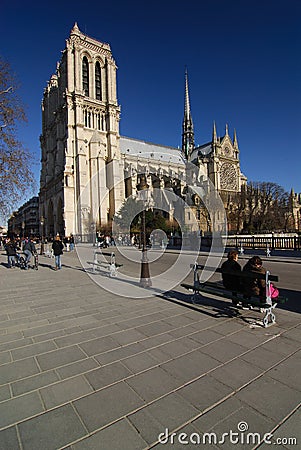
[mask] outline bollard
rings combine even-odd
[[[115,260],[115,255],[112,251],[110,261],[110,277],[116,277],[117,275],[117,270]]]

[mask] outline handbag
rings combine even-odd
[[[271,282],[270,284],[270,291],[269,293],[271,298],[277,298],[279,295],[279,291]]]

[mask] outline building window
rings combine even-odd
[[[83,89],[85,96],[89,96],[89,72],[88,61],[86,57],[83,58],[82,67],[82,75]]]
[[[96,99],[98,100],[102,100],[101,83],[101,70],[100,63],[98,62],[96,62],[95,69],[95,91]]]
[[[91,128],[91,112],[86,110],[84,110],[84,123],[85,127]]]

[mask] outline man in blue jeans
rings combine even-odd
[[[52,249],[55,257],[55,270],[61,269],[61,255],[63,254],[63,250],[64,246],[58,235],[57,235],[54,240],[52,245]]]

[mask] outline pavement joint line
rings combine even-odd
[[[185,336],[185,338],[194,334],[199,333],[200,330],[197,330],[192,333],[191,334],[176,338],[170,339],[170,340],[158,345],[151,347],[148,348],[143,351],[139,352],[131,356],[135,356],[136,354],[140,354],[145,353],[149,350],[159,348],[171,342],[183,339]],[[29,375],[31,376],[27,377],[20,379],[19,379],[15,381],[20,381],[29,379],[43,373],[48,372],[42,370],[36,358],[37,354],[32,356],[34,358],[37,365],[40,371],[39,374]],[[111,351],[117,350],[121,348],[125,348],[129,346],[138,342],[139,341],[137,341],[124,345],[125,346],[116,347],[115,349],[109,350],[106,351],[95,355],[92,355],[93,360],[95,360],[95,357],[102,354],[108,353]],[[165,334],[168,334],[168,332],[164,332],[153,336],[150,336],[143,340],[145,340],[146,341],[155,337],[161,336]],[[51,370],[56,370],[62,367],[68,367],[66,366],[71,365],[75,362],[70,362],[72,363],[65,364],[61,366],[58,366],[53,369],[48,369]],[[210,329],[215,327],[217,325],[215,324],[213,325],[208,327],[201,330],[201,331],[210,330]],[[109,363],[101,365],[100,366],[100,367],[104,367],[114,363],[115,361],[111,362],[113,363]],[[87,355],[86,354],[87,357],[79,361],[87,360],[92,357]],[[180,355],[183,356],[187,354],[196,350],[197,349],[194,349],[189,352],[187,352],[183,354]],[[74,344],[73,344],[69,346],[61,347],[61,349],[62,349],[74,346]],[[91,369],[90,371],[82,373],[82,374],[89,373],[92,371],[97,369],[98,368],[94,369]],[[228,334],[230,335],[240,331],[241,330],[235,330],[235,332]],[[221,336],[218,340],[225,338],[226,336],[222,335]],[[56,351],[57,350],[51,350],[53,351],[49,352],[44,353],[44,354],[49,353]],[[64,380],[72,378],[73,377],[69,377],[64,379],[62,380]],[[119,360],[121,363],[122,359],[128,358],[126,357]],[[228,322],[232,319],[227,319],[227,323]],[[189,324],[184,326],[185,327],[190,325]],[[103,337],[106,337],[111,335],[107,335]],[[210,342],[215,342],[216,340],[212,341]],[[28,358],[28,357],[23,359],[24,360]],[[36,390],[31,390],[33,391],[28,391],[31,392]],[[22,359],[19,360],[16,361],[21,361]],[[97,360],[95,361],[99,364]],[[209,345],[210,343],[205,344]],[[183,327],[179,327],[179,328],[183,328]],[[89,342],[91,341],[87,341],[85,342]],[[204,346],[206,345],[202,345],[202,347]],[[14,360],[11,362],[15,362]],[[51,383],[54,384],[56,383]]]
[[[135,326],[131,327],[124,330],[121,330],[101,336],[95,336],[94,340],[99,338],[111,336],[115,334],[122,333],[131,330],[135,330],[141,326],[143,326],[146,324],[141,324],[143,325]],[[80,332],[75,332],[65,336],[57,337],[53,339],[44,340],[43,343],[47,342],[51,342],[53,341],[56,345],[55,339],[58,339],[75,335],[82,333]],[[14,347],[13,349],[9,349],[10,351],[24,348],[29,347],[36,344],[39,344],[39,342],[32,342],[32,343],[24,346]],[[148,325],[162,322],[165,318],[149,322],[145,325]],[[184,314],[180,313],[173,316],[169,316],[168,319],[171,319],[182,315]],[[97,330],[102,327],[97,327],[87,330],[83,330],[82,332],[88,331]],[[62,347],[58,347],[58,349],[67,348],[77,344],[71,344]],[[177,327],[168,331],[174,331],[174,330],[188,326],[192,324],[188,324],[181,327]],[[94,339],[90,339],[81,341],[77,345],[87,342],[89,342]],[[126,319],[119,322],[113,324],[118,324],[126,321],[131,319]],[[156,336],[162,335],[166,333],[165,332],[154,335]],[[8,350],[0,350],[0,354]],[[151,336],[146,336],[146,339],[153,337]],[[147,317],[147,315],[142,315],[141,317]],[[194,321],[195,324],[201,321]],[[36,335],[33,337],[42,336],[40,335]],[[231,320],[233,318],[229,318],[227,321]],[[18,360],[26,359],[27,358],[22,358]],[[135,317],[136,320],[139,317]],[[109,326],[111,325],[103,325],[105,326]],[[9,342],[14,342],[13,340]],[[55,349],[51,351],[56,351]],[[46,354],[50,352],[45,352]],[[206,330],[207,328],[203,329]],[[0,347],[1,348],[2,343]],[[147,314],[150,315],[152,314]],[[21,339],[16,339],[19,340]]]
[[[59,368],[74,364],[74,362],[66,364],[62,366],[59,366],[53,369],[58,376],[59,380],[46,386],[52,386],[59,383],[59,382],[69,380],[79,375],[85,376],[85,375],[97,370],[101,367],[109,366],[117,362],[122,363],[123,360],[141,354],[146,353],[150,350],[159,348],[171,342],[177,341],[190,336],[199,332],[200,331],[196,331],[190,334],[180,337],[174,339],[146,349],[133,355],[124,357],[119,359],[118,361],[114,361],[109,363],[100,365],[98,368],[94,368],[88,371],[69,377],[65,378],[61,378],[61,377],[57,371]],[[194,352],[213,343],[240,332],[244,327],[240,330],[236,330],[226,335],[221,335],[221,337],[210,342],[203,344],[199,347],[197,349],[193,349],[187,352],[177,355],[177,357],[168,359],[165,361],[150,367],[144,370],[133,374],[134,376],[148,371],[149,370],[156,367],[159,367],[161,364],[169,362],[178,358]],[[293,326],[287,330],[285,330],[277,335],[273,335],[268,339],[258,345],[256,348],[276,338],[290,330],[298,327],[298,325]],[[27,380],[36,376],[44,373],[49,371],[50,369],[46,371],[41,370],[40,366],[38,362],[34,356],[37,365],[40,370],[40,374],[35,374],[15,381],[20,381]],[[41,387],[16,396],[11,395],[11,399],[16,398],[27,393],[36,391],[43,388]],[[123,348],[132,345],[138,342],[134,342],[122,347]],[[103,354],[109,353],[115,349],[101,353]],[[206,330],[213,328],[216,325],[205,329]],[[95,360],[95,356],[99,355],[94,355],[91,359]],[[120,380],[111,384],[115,384],[123,380]],[[100,364],[96,359],[95,363]],[[89,360],[89,356],[84,360]],[[228,360],[226,364],[233,360]],[[121,347],[118,347],[114,350],[116,350]],[[189,326],[188,324],[183,327]],[[10,382],[9,385],[14,382]],[[169,356],[168,354],[165,355]],[[233,358],[236,359],[237,357]],[[105,386],[108,387],[109,385]],[[154,335],[157,336],[159,335]],[[122,379],[125,380],[127,379]],[[6,401],[8,400],[3,400]]]
[[[149,324],[159,322],[167,318],[165,318],[161,320],[159,319],[152,322],[149,322]],[[76,334],[80,332],[74,332],[76,333],[71,333],[66,336],[61,336],[64,337],[71,336]],[[175,317],[183,315],[182,312],[180,313],[170,317]],[[97,330],[102,327],[95,327],[88,330],[93,330],[93,329]],[[117,323],[121,323],[131,319],[125,319]],[[130,327],[132,328],[128,328],[127,330],[135,329],[138,327]],[[54,340],[54,339],[49,339],[42,342],[46,342]],[[20,347],[13,348],[15,349],[25,347],[27,346],[20,346]],[[124,331],[126,330],[121,330],[117,332],[115,333],[119,333]],[[147,317],[147,315],[141,315],[143,316],[138,316],[141,317]],[[43,334],[39,335],[32,336],[35,337],[39,336],[43,335]],[[195,321],[195,323],[198,323],[200,321]],[[189,326],[191,324],[189,324],[185,326]],[[110,326],[108,325],[104,325],[104,327],[106,326]],[[55,339],[59,339],[59,337],[55,338]],[[233,318],[229,318],[230,320]],[[143,326],[143,325],[144,324],[140,325]],[[176,327],[179,328],[181,327]],[[108,335],[103,335],[106,336]],[[18,340],[20,339],[15,339]],[[84,342],[86,341],[81,341]],[[0,345],[1,347],[1,343]]]
[[[154,314],[154,312],[149,312],[151,313],[144,314],[137,316],[134,315],[133,317],[123,319],[119,322],[116,323],[121,323],[131,319],[132,318],[133,319],[141,317],[146,317],[149,315]],[[40,333],[42,334],[32,336],[32,338],[34,337],[41,336],[48,333]],[[161,311],[169,311],[168,306]],[[25,329],[27,330],[22,330],[23,336],[25,338],[26,338],[24,335],[24,331],[28,331],[30,329]],[[70,320],[74,321],[76,319],[73,317],[69,317],[71,318],[66,321]],[[175,316],[180,315],[178,316],[182,315],[182,313],[181,311],[180,313],[175,315]],[[40,326],[40,325],[37,327],[32,327],[32,329],[41,327]],[[101,327],[95,327],[95,329],[99,329]],[[120,314],[119,314],[115,317],[120,317]],[[152,323],[157,322],[155,321],[153,322],[149,322],[147,323]],[[64,328],[65,330],[70,329],[68,328]],[[99,314],[101,314],[101,312],[96,313]],[[49,325],[53,325],[51,322]],[[160,319],[156,320],[159,321],[160,321]],[[73,326],[69,327],[72,328],[72,327]],[[159,309],[158,312],[159,314]],[[18,340],[20,339],[15,339]],[[11,341],[12,342],[15,340]],[[2,345],[1,343],[0,346]]]
[[[267,341],[247,350],[241,354],[232,358],[226,362],[222,362],[217,366],[209,370],[205,373],[192,379],[178,387],[173,389],[167,393],[160,396],[155,399],[145,403],[144,405],[107,424],[99,429],[98,431],[105,428],[122,419],[127,417],[144,408],[173,393],[177,393],[181,389],[206,376],[209,375],[217,369],[224,366],[246,354],[258,348],[262,345],[274,339],[276,337],[270,337]],[[73,405],[73,402],[79,400],[79,399],[88,397],[107,388],[118,384],[119,383],[126,383],[128,387],[132,390],[145,402],[145,401],[135,389],[126,382],[128,380],[140,374],[145,373],[154,368],[159,367],[165,372],[164,368],[160,367],[162,363],[159,364],[131,375],[126,378],[119,380],[108,385],[104,386],[99,389],[94,389],[92,393],[86,394],[79,397],[55,406],[44,411],[4,427],[0,429],[1,431],[29,420],[35,417],[45,414],[50,411],[58,409],[68,404]],[[215,404],[210,406],[206,411],[207,412],[227,399],[235,395],[254,381],[262,377],[268,372],[299,351],[298,349],[288,355],[287,355],[267,369],[264,369],[263,372],[253,378],[248,382],[238,388],[237,388]],[[205,409],[203,412],[197,415],[187,423],[190,423],[200,417],[204,413]],[[30,392],[26,392],[15,398],[27,395]],[[184,356],[193,352],[191,351],[180,356]],[[174,358],[164,362],[165,363],[174,360]],[[70,379],[74,378],[78,375],[68,378]],[[58,383],[58,382],[50,384],[53,385]],[[203,345],[206,346],[210,344],[210,343]],[[257,410],[253,406],[252,409]],[[184,427],[182,423],[181,428]]]
[[[218,366],[212,369],[198,377],[165,394],[153,400],[121,417],[97,429],[90,432],[89,436],[85,436],[80,438],[79,439],[68,444],[70,446],[74,444],[84,440],[88,437],[93,435],[106,428],[124,419],[126,419],[137,412],[158,401],[174,393],[200,379],[213,372],[220,367],[238,358],[240,356],[233,358],[226,363],[222,363]],[[262,377],[270,370],[282,362],[286,359],[293,355],[289,355],[268,369],[264,370],[264,371],[242,386],[234,390],[212,405],[205,409],[177,427],[170,431],[169,435],[180,430],[184,427],[190,424],[216,407],[235,395],[235,394],[243,389],[254,381]],[[146,447],[147,449],[151,449],[160,442],[157,440]],[[129,385],[130,388],[140,397],[139,393],[138,393]],[[68,447],[69,446],[64,446],[61,450]],[[246,403],[243,400],[240,401],[244,404]],[[254,349],[249,349],[247,353]],[[126,382],[125,378],[122,382]],[[256,410],[253,406],[252,409]],[[300,350],[296,350],[294,353]],[[145,372],[144,371],[138,374]]]
[[[20,449],[23,450],[24,447],[23,446],[20,433],[18,426],[17,425],[15,426],[17,437],[17,438],[19,445]]]
[[[295,408],[282,419],[280,421],[270,432],[273,433],[285,423],[301,406],[301,401]],[[262,441],[253,449],[251,450],[255,450],[259,448],[262,443]]]
[[[155,399],[144,404],[143,406],[139,407],[99,428],[76,440],[68,443],[68,445],[60,448],[62,449],[67,448],[76,443],[82,441],[88,437],[93,435],[102,430],[128,417],[154,403],[161,399],[166,397],[171,394],[174,393],[200,379],[209,374],[218,368],[226,364],[221,362],[221,364],[198,377],[190,381]],[[266,373],[300,350],[296,350],[293,354],[288,355],[268,369],[265,370],[260,374],[241,387],[236,389],[222,398],[187,421],[171,431],[171,432],[175,432],[181,429],[185,426],[191,423],[225,401],[233,396],[255,380],[259,379]],[[40,413],[14,423],[0,429],[2,431],[13,426],[17,426],[21,423],[25,422],[35,417],[46,414],[50,411],[58,409],[67,404],[71,404],[72,408],[76,410],[73,404],[73,402],[81,398],[87,397],[94,394],[90,393],[73,400],[54,407]],[[120,383],[125,382],[129,387],[132,390],[144,401],[145,401],[131,386],[126,383],[126,379],[124,379],[95,391],[93,392],[99,392],[107,387]],[[156,441],[155,443],[151,443],[147,448],[152,448],[160,442]],[[228,363],[238,358],[240,356],[237,356],[226,362]],[[248,349],[247,353],[254,349]],[[139,374],[147,371],[138,372]],[[87,430],[87,426],[83,427]],[[133,378],[131,376],[127,378]],[[245,402],[241,400],[243,404]],[[256,348],[261,345],[254,347]],[[257,410],[252,407],[255,411]],[[136,374],[132,376],[138,375]]]
[[[290,321],[289,320],[281,327],[278,323],[277,330],[279,330],[279,331],[278,336],[274,335],[273,339],[280,336],[285,335],[289,330],[293,329],[297,329],[301,325],[291,325]],[[292,357],[292,355],[299,351],[300,350],[295,350],[295,351],[284,357],[282,354],[282,359],[270,367],[264,370],[268,373],[275,367],[285,360]],[[239,337],[239,332],[246,328],[242,326],[240,330],[235,330],[230,333],[222,335],[218,340],[237,334]],[[237,358],[238,358],[242,355],[239,355],[235,357],[228,361],[224,362],[210,371],[207,372],[208,374],[212,373],[213,370],[215,370],[222,365],[223,366],[224,366]],[[247,352],[242,353],[242,354],[247,353],[254,350],[267,342],[267,340],[264,340],[266,341],[262,342],[256,346],[248,349]],[[129,417],[129,416],[134,413],[126,411],[128,412],[121,418],[120,418],[113,422],[117,422],[125,418]],[[284,315],[281,317],[284,319],[290,315],[290,311],[288,312],[286,311],[282,311]],[[216,322],[211,324],[213,325],[212,326],[208,328],[213,328],[213,329],[219,325],[221,321],[216,321]],[[160,334],[148,336],[147,339],[149,338],[150,339],[155,338],[165,333],[158,333]],[[249,385],[250,384],[255,380],[264,375],[260,374],[249,381]],[[189,328],[190,324],[187,324],[187,325],[179,327],[178,325],[175,329],[175,330],[179,330],[185,327]],[[74,407],[73,403],[71,403],[75,401],[74,399],[72,400],[68,400],[70,401],[64,404],[71,404],[73,408]],[[238,322],[235,318],[231,319],[230,317],[229,321],[233,321],[233,323],[237,323]],[[184,335],[173,339],[175,341],[179,340],[184,337]],[[162,343],[157,346],[151,347],[154,348],[158,348],[167,343]],[[145,370],[132,375],[134,376],[142,372],[146,372],[151,369],[145,369]],[[160,397],[159,398],[169,396],[172,392],[172,391]],[[212,343],[216,341],[217,340],[203,344],[203,347]],[[18,433],[19,438],[20,448],[23,448],[21,440],[19,435]],[[192,333],[193,334],[203,331],[204,331],[204,329],[202,330],[197,330]],[[26,331],[21,331],[21,332],[24,338],[25,337]],[[182,423],[179,427],[179,429],[184,428],[182,427],[186,424]],[[122,360],[126,358],[127,357],[125,357],[118,360],[122,365]],[[295,348],[296,346],[296,342],[292,337],[290,341],[295,342]],[[287,340],[288,348],[292,348],[292,347]],[[280,356],[276,349],[275,353],[279,356],[281,357],[281,353],[280,351]],[[91,370],[89,371],[83,372],[83,377],[86,373],[91,372]],[[190,418],[188,422],[186,423],[191,423],[193,419]],[[282,349],[283,352],[287,351],[287,345],[286,348]],[[193,382],[194,381],[190,380],[186,383],[189,384]],[[126,383],[127,378],[124,378],[122,381]],[[210,409],[216,406],[212,405],[208,408]],[[110,425],[106,424],[102,429],[107,427]],[[142,353],[146,352],[150,349],[145,349],[145,351],[143,352],[139,352]],[[159,366],[165,363],[160,361]],[[156,401],[158,401],[158,397],[157,399],[153,400],[152,403]],[[11,358],[12,355],[11,350],[9,353]],[[240,386],[240,390],[244,388],[244,386]],[[87,437],[86,435],[84,438],[80,438],[80,440],[82,440]],[[173,360],[178,358],[172,358],[168,360]],[[69,442],[68,447],[73,443]],[[284,328],[284,326],[289,326],[289,328]],[[9,385],[10,393],[11,391],[11,386]],[[91,359],[95,360],[94,355]],[[221,324],[225,323],[223,319]],[[262,336],[262,333],[257,333],[261,336]],[[135,343],[130,343],[126,345],[130,345]],[[131,355],[135,356],[139,354],[140,353],[136,354]],[[202,322],[200,321],[196,321],[198,322],[193,322],[195,323]],[[280,331],[278,327],[282,328]],[[141,409],[146,406],[142,406],[144,407],[138,408]],[[93,435],[94,433],[98,431],[93,431]],[[236,394],[234,393],[233,392],[232,396]],[[22,420],[22,422],[26,421],[27,420]],[[178,315],[182,315],[180,312]],[[292,317],[292,321],[295,320]],[[3,335],[3,332],[1,332],[1,335]],[[199,350],[202,347],[198,347]],[[285,419],[282,419],[282,423],[283,421]],[[205,376],[206,374],[201,375]],[[176,388],[180,389],[181,387]],[[91,392],[89,395],[92,395]],[[292,415],[292,413],[289,415],[288,416]],[[133,327],[134,329],[137,327]],[[249,331],[251,330],[247,330],[245,331]],[[288,339],[290,338],[288,335]],[[124,347],[123,345],[120,347]],[[191,352],[187,352],[185,353],[189,353]],[[56,371],[56,369],[52,370]],[[261,371],[264,369],[260,369]],[[174,376],[173,374],[170,376]],[[283,381],[279,382],[283,383]],[[87,396],[87,395],[83,396],[83,397]],[[107,352],[104,353],[108,353],[108,350]],[[122,382],[121,380],[118,381]],[[11,427],[12,425],[8,426]],[[226,332],[226,330],[223,331]],[[280,379],[283,380],[283,378]],[[168,335],[168,330],[167,333]],[[76,333],[71,333],[74,334]],[[50,338],[49,341],[51,340]],[[193,349],[196,350],[198,349]],[[44,352],[47,353],[49,352]],[[113,360],[112,363],[114,362]],[[71,378],[70,376],[69,379]],[[60,407],[59,405],[58,408]],[[47,412],[46,410],[45,413]],[[146,447],[149,448],[151,447]]]
[[[257,380],[263,376],[275,367],[290,357],[299,350],[297,350],[286,357],[282,360],[275,364],[271,367],[265,370],[260,374],[256,376],[251,380],[233,391],[223,398],[214,404],[209,407],[205,409],[199,414],[185,422],[181,424],[181,425],[170,431],[169,435],[180,430],[186,426],[190,424],[216,407],[222,403],[229,398],[233,397],[236,393],[241,391],[253,382]],[[269,431],[272,432],[280,426],[289,417],[300,407],[301,403],[294,408],[289,414],[273,429]],[[258,411],[253,405],[251,408],[268,418],[262,411]],[[160,442],[158,441],[153,443],[147,448],[152,448]],[[208,373],[214,372],[216,369],[211,369]],[[244,400],[240,400],[242,403],[247,405]],[[258,446],[251,449],[254,450],[260,446]],[[182,389],[181,387],[176,390]],[[232,360],[226,363],[231,362]],[[208,374],[204,374],[204,376]],[[223,384],[221,380],[222,385]]]

